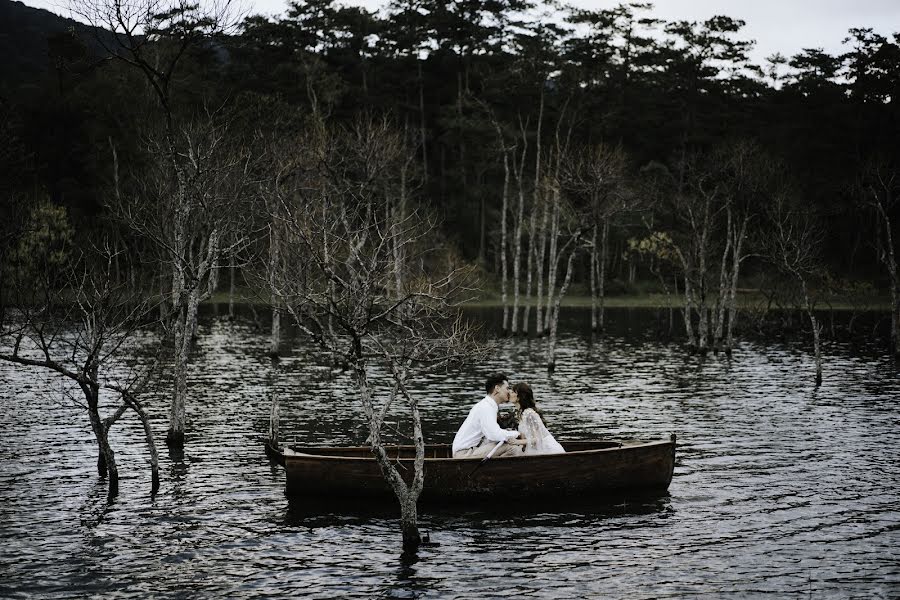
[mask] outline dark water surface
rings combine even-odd
[[[674,343],[658,342],[650,332],[653,312],[617,311],[609,315],[616,329],[599,342],[579,332],[584,314],[570,311],[561,340],[558,373],[548,379],[542,363],[543,340],[514,342],[480,371],[419,381],[429,441],[448,442],[472,403],[480,399],[481,372],[502,367],[534,386],[550,430],[563,439],[679,435],[678,461],[668,496],[550,514],[525,500],[489,511],[432,511],[421,515],[422,527],[438,545],[424,548],[412,565],[400,560],[397,521],[391,514],[308,514],[284,498],[284,470],[269,464],[261,450],[273,388],[282,400],[282,429],[289,441],[344,444],[362,442],[350,380],[299,349],[273,369],[265,355],[266,335],[248,324],[206,316],[190,376],[189,432],[184,456],[170,456],[162,442],[166,426],[166,391],[148,399],[160,445],[162,489],[151,499],[148,460],[140,429],[131,415],[116,425],[112,437],[123,477],[119,498],[107,506],[105,483],[96,476],[96,450],[85,414],[63,398],[57,378],[0,363],[0,597],[311,597],[472,598],[487,597],[598,598],[769,597],[897,598],[900,588],[900,374],[883,348],[827,346],[824,385],[814,390],[812,358],[804,345],[743,343],[733,358],[688,356]]]

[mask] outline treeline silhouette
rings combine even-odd
[[[528,215],[550,170],[539,162],[556,160],[560,178],[573,158],[599,146],[622,152],[629,201],[616,211],[594,210],[608,225],[607,279],[655,279],[650,262],[627,260],[638,243],[659,232],[685,237],[677,206],[660,208],[666,194],[685,196],[723,179],[724,149],[747,143],[788,179],[794,209],[811,213],[824,233],[818,252],[831,277],[870,281],[882,290],[892,285],[881,258],[885,252],[885,217],[898,221],[896,202],[883,197],[884,216],[872,207],[871,173],[896,173],[900,127],[900,37],[887,38],[868,28],[850,29],[840,56],[812,48],[791,57],[773,55],[762,65],[752,64],[741,19],[721,15],[701,22],[655,20],[650,4],[630,3],[603,10],[558,9],[525,0],[395,0],[377,14],[329,0],[291,2],[281,17],[248,16],[232,33],[192,44],[168,81],[173,115],[228,112],[233,128],[287,138],[316,120],[348,124],[361,115],[387,115],[416,147],[415,197],[442,218],[444,234],[466,259],[480,261],[488,274],[500,274],[501,220],[507,218],[513,239],[516,195],[524,194],[523,247],[528,247]],[[67,209],[76,236],[91,237],[98,230],[127,231],[105,216],[113,169],[110,146],[117,148],[117,163],[137,170],[146,159],[146,132],[159,121],[158,98],[137,69],[103,54],[111,35],[3,0],[4,56],[20,57],[4,66],[0,98],[4,224],[22,221],[29,205],[48,200]],[[149,33],[147,51],[164,52],[202,24],[185,20],[179,26]],[[662,197],[647,187],[662,171],[671,182]],[[576,282],[587,283],[588,254],[575,259]],[[726,238],[713,226],[708,253],[716,254]],[[510,212],[500,214],[505,184]],[[725,219],[725,213],[713,206],[713,219]],[[40,22],[41,44],[34,43]]]

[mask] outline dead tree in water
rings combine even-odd
[[[511,314],[510,334],[519,335],[519,315],[521,280],[521,269],[522,239],[525,228],[525,183],[524,172],[528,148],[527,139],[527,123],[520,123],[521,136],[517,140],[512,156],[513,160],[513,167],[512,172],[516,182],[517,196],[517,206],[515,214],[514,231],[513,272],[513,302]],[[522,330],[527,334],[527,323],[521,323]],[[521,155],[518,154],[519,139],[521,139]]]
[[[564,175],[565,185],[570,193],[581,197],[581,203],[586,207],[585,214],[591,233],[589,246],[590,252],[589,276],[591,296],[591,331],[601,331],[604,327],[604,310],[606,271],[608,259],[608,242],[610,222],[616,216],[629,208],[634,197],[626,179],[626,155],[620,147],[613,148],[600,144],[592,147],[576,151],[566,162],[567,166]]]
[[[166,442],[172,447],[182,447],[184,442],[186,405],[188,396],[187,371],[196,332],[199,304],[215,292],[222,260],[237,254],[247,242],[249,226],[245,219],[252,192],[251,153],[247,148],[230,137],[228,125],[218,122],[218,116],[211,115],[208,120],[191,124],[179,131],[184,151],[175,158],[180,177],[171,178],[171,160],[163,142],[152,147],[151,162],[139,171],[133,170],[122,178],[123,185],[116,190],[112,207],[114,214],[151,245],[162,276],[170,281],[165,296],[164,326],[168,329],[167,338],[172,345],[174,387],[170,408],[170,419]],[[119,172],[118,162],[114,160],[114,171]]]
[[[499,250],[501,263],[501,292],[502,316],[502,331],[503,335],[509,334],[509,310],[507,292],[509,275],[508,274],[508,216],[510,176],[509,153],[505,147],[501,130],[495,121],[498,134],[498,140],[500,144],[503,157],[504,175],[502,194],[501,219],[501,237]]]
[[[821,269],[819,257],[823,237],[823,233],[806,206],[799,206],[791,202],[788,191],[777,196],[768,208],[767,215],[771,232],[766,238],[766,251],[769,259],[782,271],[792,277],[798,285],[803,309],[811,325],[814,346],[815,368],[815,382],[817,387],[822,381],[821,326],[815,314],[815,304],[812,293],[811,282]]]
[[[859,184],[860,192],[864,205],[875,212],[879,226],[876,238],[876,249],[878,257],[888,274],[891,290],[891,344],[894,355],[900,358],[900,269],[897,256],[895,222],[891,219],[896,216],[896,210],[900,203],[900,176],[897,171],[882,161],[873,160],[866,167]]]
[[[182,0],[69,0],[69,9],[95,28],[96,42],[114,59],[124,62],[142,75],[157,105],[157,111],[148,117],[148,122],[162,121],[151,155],[155,165],[149,178],[138,172],[146,190],[152,190],[150,202],[159,212],[153,219],[146,219],[146,197],[136,200],[130,194],[118,195],[119,216],[139,235],[150,239],[171,284],[168,294],[171,303],[164,310],[173,345],[174,385],[166,443],[177,448],[184,445],[187,365],[197,324],[196,313],[200,301],[215,289],[221,257],[230,254],[228,245],[240,238],[223,229],[222,223],[237,214],[221,205],[220,187],[211,189],[204,186],[216,184],[220,175],[206,163],[224,148],[238,145],[224,142],[221,135],[227,131],[220,126],[201,128],[177,114],[173,100],[174,88],[182,61],[191,50],[233,29],[240,20],[239,9],[229,0],[210,4],[194,3]]]
[[[411,383],[415,375],[472,358],[471,330],[458,317],[457,307],[466,292],[464,284],[468,269],[456,266],[447,248],[443,256],[433,244],[435,225],[411,201],[400,211],[397,202],[407,173],[402,171],[414,149],[385,121],[360,121],[351,129],[326,129],[306,138],[314,147],[308,158],[298,160],[294,194],[285,194],[280,216],[298,244],[285,248],[285,265],[303,270],[303,277],[285,277],[275,291],[300,330],[330,355],[340,357],[352,374],[373,453],[400,506],[404,551],[414,551],[420,542],[417,520],[417,502],[424,483],[424,444],[419,399]],[[415,448],[413,473],[401,473],[389,457],[382,436],[384,421],[390,409],[405,407]]]
[[[135,412],[143,427],[151,462],[151,494],[160,487],[157,452],[148,415],[138,397],[153,370],[151,365],[137,371],[124,365],[121,354],[152,311],[146,294],[137,293],[130,283],[116,283],[114,273],[115,252],[106,247],[86,257],[73,250],[69,244],[47,244],[47,236],[39,240],[27,232],[20,241],[18,251],[4,267],[7,275],[4,303],[0,308],[0,359],[23,367],[48,370],[67,380],[80,390],[80,398],[68,391],[67,397],[85,411],[98,446],[97,474],[108,479],[110,499],[118,494],[119,474],[115,453],[109,442],[109,430],[129,410]],[[66,219],[62,209],[47,204],[38,206],[32,215],[43,214],[41,220],[52,238],[55,225]],[[121,403],[110,415],[101,416],[100,403],[104,391],[118,397]]]
[[[713,343],[714,350],[723,349],[729,356],[734,345],[733,336],[734,326],[737,319],[736,297],[741,267],[744,261],[752,255],[748,241],[751,224],[759,220],[761,207],[767,204],[772,195],[777,194],[785,176],[783,168],[764,154],[756,144],[748,142],[739,142],[725,147],[716,152],[713,157],[714,169],[723,184],[723,200],[725,213],[724,240],[720,268],[719,291],[714,318]]]
[[[684,180],[678,181],[663,164],[653,163],[642,169],[642,177],[646,179],[644,184],[651,195],[656,214],[660,221],[669,224],[669,229],[658,231],[653,223],[647,223],[650,236],[664,234],[671,247],[667,250],[678,260],[683,280],[685,333],[689,350],[704,353],[708,350],[710,297],[708,290],[711,255],[716,222],[721,206],[722,185],[708,170],[699,157],[688,157],[680,167]]]
[[[546,293],[547,308],[544,323],[548,330],[548,337],[546,357],[548,372],[552,374],[556,367],[556,350],[561,303],[567,292],[572,279],[575,258],[582,248],[582,238],[586,229],[584,225],[585,215],[583,210],[578,210],[578,204],[563,194],[561,181],[557,179],[550,190],[553,200],[551,215],[548,274]],[[558,276],[561,263],[565,263],[565,273],[562,283],[558,285]]]
[[[672,262],[676,279],[681,276],[683,283],[683,315],[687,345],[690,350],[696,348],[696,337],[693,323],[695,278],[695,256],[692,243],[693,237],[686,232],[683,224],[686,212],[683,208],[684,202],[678,182],[669,169],[661,163],[652,162],[641,169],[640,178],[642,192],[654,209],[654,220],[645,220],[644,224],[648,234],[646,238],[630,242],[631,249],[654,260],[662,260]],[[661,230],[656,222],[668,224],[668,228]]]

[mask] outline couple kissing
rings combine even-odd
[[[453,458],[483,458],[490,454],[496,457],[565,453],[564,449],[554,438],[545,425],[535,403],[533,391],[527,383],[520,382],[510,387],[507,374],[497,373],[488,377],[485,383],[486,396],[471,408],[465,420],[456,434],[452,446]],[[510,403],[515,406],[518,419],[518,430],[502,429],[497,421],[499,404]]]

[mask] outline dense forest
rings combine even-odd
[[[5,257],[15,252],[12,230],[28,220],[31,208],[47,202],[63,208],[75,239],[93,239],[101,230],[138,249],[133,230],[110,210],[113,181],[148,168],[156,135],[167,127],[182,130],[203,119],[226,123],[230,141],[262,156],[260,140],[296,139],[316,123],[350,126],[364,118],[386,118],[414,149],[414,159],[404,166],[404,190],[441,222],[442,244],[481,267],[488,288],[508,296],[545,294],[562,284],[569,250],[574,250],[572,284],[582,290],[631,289],[641,281],[658,290],[671,289],[702,305],[740,279],[742,287],[766,288],[778,273],[792,273],[772,233],[778,222],[802,220],[809,234],[800,247],[811,291],[830,288],[884,293],[898,285],[893,253],[900,123],[900,37],[888,39],[870,29],[849,29],[844,54],[833,56],[812,47],[793,57],[773,55],[762,65],[751,64],[741,19],[720,15],[703,22],[665,22],[652,18],[652,4],[627,3],[593,12],[519,0],[394,0],[379,14],[327,0],[291,3],[282,17],[211,15],[185,3],[138,23],[105,18],[94,3],[83,3],[85,25],[3,0],[5,56],[18,57],[3,66],[0,96]],[[130,264],[147,268],[136,249]]]

